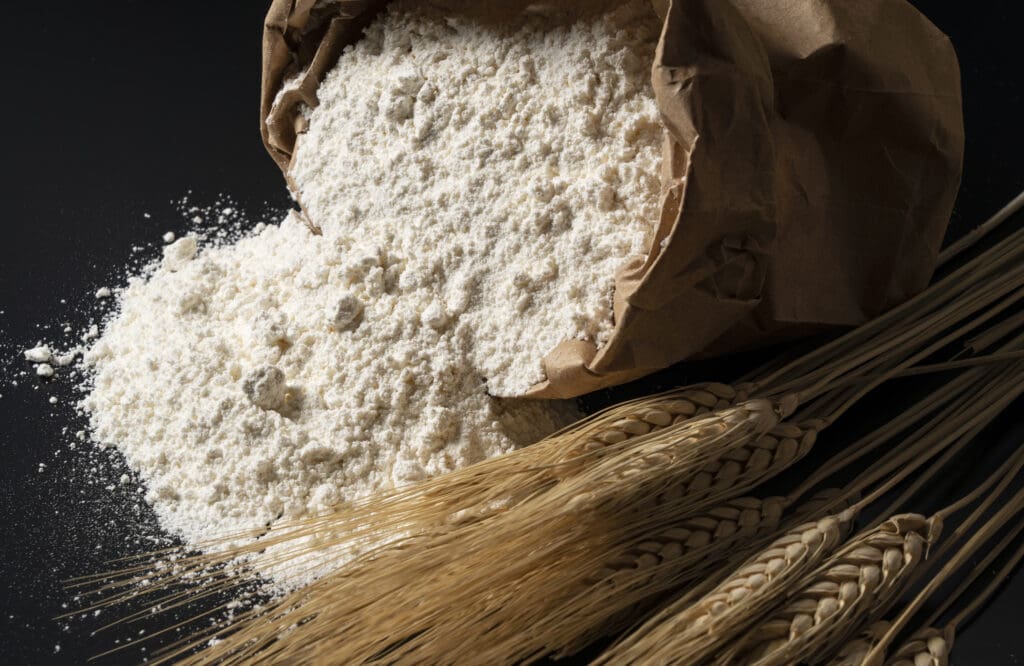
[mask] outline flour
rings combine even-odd
[[[572,403],[508,402],[488,396],[477,371],[466,362],[470,337],[464,327],[439,330],[429,323],[430,294],[396,289],[406,269],[394,255],[374,244],[356,244],[342,252],[333,240],[313,234],[292,214],[279,225],[264,226],[236,243],[199,251],[200,238],[191,234],[166,247],[164,257],[148,277],[132,279],[120,296],[119,309],[85,357],[93,372],[93,388],[84,401],[96,440],[116,446],[147,483],[147,497],[165,528],[193,544],[320,511],[342,502],[454,469],[529,444],[579,416]],[[339,294],[350,294],[363,304],[359,318],[342,329],[336,327]]]
[[[50,361],[52,357],[52,351],[48,345],[36,345],[38,346],[26,350],[23,352],[24,358],[28,361],[35,363],[45,363]]]
[[[192,234],[174,241],[165,247],[163,251],[163,268],[170,271],[175,271],[182,267],[195,256],[198,250],[197,238]]]
[[[603,345],[611,334],[614,275],[628,257],[644,254],[646,236],[658,216],[660,151],[663,130],[650,83],[650,68],[660,25],[646,0],[633,0],[612,11],[564,25],[543,16],[500,26],[436,12],[421,2],[396,2],[339,61],[318,89],[319,106],[308,112],[309,131],[299,137],[290,173],[306,213],[343,252],[354,242],[377,242],[405,266],[400,289],[433,291],[437,316],[471,331],[470,359],[494,395],[520,395],[545,376],[540,361],[561,341],[579,339]]]
[[[82,336],[90,381],[83,404],[96,442],[117,447],[145,485],[145,495],[164,528],[193,545],[326,510],[332,506],[466,466],[535,441],[581,416],[573,402],[503,399],[544,378],[540,358],[563,340],[584,339],[602,345],[611,331],[613,274],[628,257],[642,253],[650,221],[657,218],[661,128],[648,77],[658,25],[646,2],[635,1],[608,14],[565,25],[534,17],[501,28],[438,15],[413,3],[394,3],[327,77],[296,154],[293,178],[306,211],[322,228],[316,234],[294,213],[236,239],[210,231],[164,236],[161,258],[112,294],[117,308],[101,329],[94,326]],[[49,360],[51,349],[26,351],[29,360]],[[239,219],[234,207],[214,212],[220,221]]]

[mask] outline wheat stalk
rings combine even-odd
[[[749,636],[729,648],[716,659],[716,663],[748,663],[760,666],[784,665],[817,660],[830,654],[872,617],[884,612],[899,596],[914,570],[924,559],[926,546],[933,542],[942,526],[936,521],[917,514],[905,514],[891,518],[872,530],[860,534],[852,539],[823,565],[796,585],[785,605],[759,622]]]
[[[989,549],[980,562],[970,563],[971,571],[914,634],[886,654],[886,643],[893,635],[893,623],[885,621],[876,622],[860,636],[846,644],[829,666],[857,666],[883,663],[887,666],[947,666],[954,643],[958,625],[986,601],[1024,557],[1024,543],[1020,546],[979,594],[940,629],[933,624],[950,606],[972,586],[982,572],[986,570],[998,556],[1012,544],[1024,529],[1024,523],[1019,522],[1013,528],[1006,530],[999,542]],[[965,545],[957,555],[933,580],[945,580],[977,548],[987,540],[984,536]],[[994,533],[993,524],[1000,530],[1007,514],[1015,514],[1022,506],[1011,502],[1009,507],[995,516],[981,531]],[[928,598],[935,587],[929,586],[918,595],[917,600]],[[963,522],[968,525],[985,510],[984,506]],[[901,616],[913,615],[915,607],[913,603],[902,611]],[[1004,478],[1012,478],[1018,471],[1011,468]],[[992,499],[1001,493],[998,489],[991,495]]]
[[[724,560],[742,559],[761,548],[781,524],[783,515],[788,514],[787,522],[802,521],[804,517],[816,515],[824,508],[844,502],[845,492],[833,488],[822,491],[790,511],[791,499],[784,497],[755,498],[742,497],[710,510],[707,515],[688,520],[640,542],[625,552],[623,556],[610,560],[597,575],[586,583],[571,601],[548,613],[553,627],[543,633],[553,637],[545,640],[556,658],[574,654],[601,636],[612,634],[647,614],[658,599],[658,593],[676,587],[689,590],[690,595],[702,588],[692,585],[702,579],[705,585],[715,580],[712,572]],[[606,617],[603,621],[592,616],[592,608],[600,608]],[[649,556],[657,552],[658,562]],[[608,614],[611,609],[618,609],[615,614]],[[639,596],[642,600],[629,603]]]
[[[708,573],[721,560],[746,552],[778,528],[789,503],[785,497],[754,498],[741,497],[693,518],[683,520],[674,526],[651,535],[625,549],[622,554],[608,559],[596,574],[584,580],[568,598],[546,610],[543,627],[528,640],[559,658],[574,653],[602,635],[610,634],[635,621],[637,615],[643,613],[659,593],[692,583]]]
[[[564,447],[562,461],[604,449],[606,446],[619,444],[629,439],[680,424],[693,417],[730,407],[748,398],[749,385],[732,386],[720,383],[707,383],[687,387],[665,394],[643,398],[616,406],[614,410],[602,415],[598,423],[591,427],[579,430],[582,441],[577,444]]]
[[[402,654],[414,654],[417,649],[430,651],[442,643],[453,649],[468,650],[480,643],[455,638],[481,630],[479,623],[494,623],[493,631],[503,631],[503,623],[494,621],[500,615],[515,624],[521,611],[532,612],[536,596],[523,593],[532,584],[540,591],[549,589],[543,578],[552,571],[564,571],[565,561],[578,562],[586,575],[613,544],[630,543],[629,535],[647,533],[658,524],[636,518],[635,505],[656,506],[666,490],[700,475],[696,473],[728,451],[743,448],[760,434],[778,425],[778,415],[766,401],[755,401],[692,420],[680,426],[637,438],[628,444],[611,445],[579,476],[570,476],[547,492],[542,501],[527,501],[486,521],[468,525],[458,531],[459,549],[450,548],[451,534],[437,535],[407,548],[404,542],[347,566],[325,586],[316,584],[299,594],[284,598],[277,608],[288,609],[301,599],[302,614],[313,618],[292,632],[316,636],[308,642],[286,641],[290,648],[299,650],[288,658],[306,659],[309,651],[340,650],[332,659],[362,661],[390,647],[395,638],[375,627],[375,618],[388,617],[396,631],[408,632],[409,639],[395,649]],[[246,644],[253,635],[274,635],[299,618],[276,618],[272,612],[239,628],[238,636],[213,648],[223,656]],[[666,508],[661,520],[677,518],[669,509],[685,499],[661,501]],[[628,483],[631,494],[614,493]],[[432,641],[421,640],[422,635],[441,639]],[[494,562],[508,563],[496,570]],[[536,530],[540,520],[546,530]]]
[[[682,520],[676,524],[653,534],[625,550],[605,563],[596,575],[585,579],[585,585],[612,588],[620,591],[625,588],[642,587],[659,573],[658,569],[668,566],[676,567],[684,562],[692,566],[701,562],[709,553],[729,546],[733,542],[773,529],[779,524],[785,507],[785,497],[758,498],[754,497],[741,497],[714,508],[705,514]]]
[[[946,519],[987,492],[999,478],[999,483],[951,535],[938,558],[972,527],[1024,466],[1024,448],[1005,462],[1000,472],[963,498],[928,518],[915,514],[897,516],[863,532],[799,585],[798,590],[782,608],[764,619],[750,638],[729,649],[717,663],[731,663],[737,659],[762,666],[769,666],[823,660],[840,648],[865,624],[879,619],[899,597],[924,572],[922,565],[926,548],[935,543]],[[884,627],[881,634],[858,644],[868,650],[860,663],[879,663],[887,645],[906,619],[949,572],[1001,528],[1024,504],[1024,490],[1020,492],[976,533],[895,622],[875,626],[876,631]]]
[[[997,535],[1003,535],[999,542],[989,549],[983,560],[961,583],[946,602],[917,633],[922,636],[931,631],[937,631],[931,625],[948,607],[951,602],[966,591],[983,568],[988,566],[1024,529],[1024,523],[1018,523],[1007,531],[1007,524],[1024,509],[1024,489],[1019,490],[1007,501],[979,528],[975,530],[975,525],[1018,477],[1024,466],[1024,447],[1020,447],[1001,467],[999,471],[962,499],[937,513],[935,518],[941,520],[976,501],[979,496],[988,494],[957,527],[937,555],[940,560],[950,548],[962,538],[966,541],[890,624],[886,631],[871,648],[864,659],[865,664],[881,666],[893,640],[931,595],[975,553]],[[969,606],[961,612],[940,631],[947,653],[952,644],[956,626],[994,592],[1001,578],[1009,573],[1024,556],[1023,544],[1004,566],[1001,572]],[[919,653],[922,660],[931,657],[912,641],[895,650],[894,655]],[[937,640],[934,646],[942,648]]]
[[[640,630],[621,641],[598,660],[598,664],[652,662],[700,663],[717,658],[717,663],[750,662],[772,655],[758,654],[756,648],[731,647],[746,634],[762,630],[769,617],[765,612],[801,585],[786,584],[779,574],[784,568],[778,560],[772,563],[772,555],[781,552],[805,532],[807,526],[800,526],[758,554],[710,591],[685,596],[648,621]],[[1004,470],[959,501],[929,519],[928,540],[933,540],[942,521],[985,491],[1001,477],[996,489],[954,533],[953,538],[965,533],[1003,490],[1024,464],[1023,450],[1004,463]],[[859,637],[842,643],[842,637],[831,637],[831,644],[819,645],[817,657],[824,658],[838,644],[842,648],[832,664],[859,664],[890,636],[890,623],[881,622],[873,625]],[[956,431],[946,439],[959,437],[953,447],[937,460],[915,484],[919,484],[946,466],[955,452],[975,436],[985,422],[997,413],[1000,405],[995,404],[972,419],[958,412],[947,413],[940,421],[964,420],[971,429],[960,437]],[[852,627],[879,615],[896,597],[891,594],[888,600],[877,597],[866,612],[850,611]],[[908,474],[911,470],[890,479],[859,504],[846,511],[847,524],[859,507],[869,504]],[[996,373],[1004,377],[999,381],[987,380],[984,384],[990,393],[1001,394],[1007,382],[1019,382],[1019,373]],[[1024,529],[1023,524],[1009,532],[998,546],[990,552],[980,566],[984,567]],[[832,580],[833,585],[816,587],[805,580],[802,584],[818,594],[842,590],[842,581]],[[789,611],[816,609],[805,596],[794,601]],[[1024,501],[1016,498],[1002,512],[1005,523],[1005,514],[1017,511]],[[976,543],[994,528],[988,524],[972,541]],[[780,644],[792,649],[788,642],[790,636],[775,636]],[[926,432],[917,432],[922,443],[928,443],[932,436]],[[808,621],[790,613],[790,625]],[[781,663],[795,656],[789,654],[766,663]],[[883,459],[875,466],[884,470],[892,464]],[[827,600],[827,593],[824,601],[826,610],[839,608]],[[903,454],[894,452],[886,456],[896,462]],[[773,630],[780,633],[784,623],[779,620]],[[971,583],[969,578],[955,594],[959,594]],[[870,469],[861,475],[870,478],[877,473]],[[863,485],[855,479],[848,488],[858,488]],[[901,586],[909,586],[913,580],[905,576]],[[867,532],[882,531],[884,537],[886,524]],[[803,537],[801,541],[818,541],[813,532],[811,538]],[[897,523],[889,532],[896,534],[901,532]],[[921,516],[913,516],[913,522],[925,521]],[[911,524],[910,531],[925,533]],[[910,443],[910,450],[918,448],[918,443]],[[941,422],[931,427],[941,431]],[[978,397],[992,397],[983,391]],[[822,568],[834,566],[834,559]],[[1024,555],[1023,546],[1016,559]]]
[[[656,660],[668,655],[690,662],[698,662],[714,653],[744,631],[764,608],[785,592],[786,586],[821,562],[838,543],[838,537],[824,542],[830,547],[817,552],[801,549],[804,544],[815,544],[821,539],[822,523],[800,526],[781,536],[775,544],[730,575],[719,587],[696,599],[686,597],[671,605],[602,657],[602,662]],[[869,451],[934,410],[941,415],[925,428],[914,429],[911,437],[859,475],[839,497],[859,493],[873,482],[882,481],[864,500],[839,515],[826,519],[826,525],[838,518],[847,530],[860,509],[885,494],[941,450],[947,449],[915,483],[917,487],[942,469],[1014,395],[1013,387],[1019,385],[1021,373],[1020,369],[1014,372],[998,370],[972,371],[961,380],[947,384],[957,390],[947,395],[946,386],[935,395],[940,399],[933,405],[924,400],[910,409],[902,426],[894,429],[887,424],[849,447],[857,456]],[[948,409],[944,404],[955,395],[963,401],[976,399],[989,405],[984,410]],[[793,492],[797,497],[825,477],[815,473]],[[788,550],[791,558],[783,564],[778,555]],[[826,465],[822,470],[838,471],[843,465]],[[844,453],[840,458],[848,463],[851,456]]]
[[[712,590],[695,602],[685,598],[669,606],[647,623],[646,629],[609,650],[597,660],[597,664],[656,662],[669,656],[682,663],[698,663],[713,654],[741,628],[771,605],[798,580],[821,564],[840,545],[852,526],[856,512],[847,510],[837,514],[799,525],[789,530],[743,564]]]
[[[886,655],[884,643],[891,635],[893,622],[880,621],[873,624],[859,636],[846,644],[828,666],[859,666],[884,662],[885,666],[946,666],[955,640],[956,629],[962,621],[981,606],[1024,557],[1023,543],[984,589],[972,599],[971,603],[940,629],[932,624],[962,595],[968,590],[978,577],[1024,530],[1024,523],[1018,523],[1015,527],[1006,532],[998,544],[988,550],[981,562],[971,564],[972,570],[942,604],[934,612],[929,620],[909,638]],[[926,589],[918,597],[927,598],[930,592]],[[913,604],[901,614],[913,613]],[[962,560],[965,553],[961,551],[958,558]],[[952,571],[953,567],[946,566],[946,572]]]
[[[677,516],[691,515],[736,496],[791,465],[809,452],[817,440],[818,433],[827,424],[820,419],[802,423],[776,423],[767,431],[753,437],[739,438],[709,446],[698,436],[672,442],[670,448],[653,441],[639,443],[621,455],[604,461],[593,461],[587,470],[576,472],[565,498],[574,507],[595,506],[613,502],[631,504],[636,510],[669,509]],[[648,485],[636,485],[642,478]],[[670,474],[668,464],[672,464],[674,473]]]
[[[521,650],[528,643],[560,656],[571,654],[602,635],[612,633],[630,622],[647,607],[659,592],[692,582],[722,558],[745,550],[778,527],[787,505],[784,497],[742,497],[713,508],[705,514],[682,520],[670,527],[642,537],[640,541],[624,547],[618,555],[611,554],[595,573],[579,577],[576,589],[566,587],[566,598],[557,603],[549,604],[542,623],[526,640],[517,641]]]

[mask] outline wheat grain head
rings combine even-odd
[[[697,663],[711,656],[775,603],[795,582],[821,564],[841,543],[850,530],[855,516],[854,511],[846,510],[838,514],[801,524],[789,530],[742,564],[712,590],[696,600],[688,600],[671,605],[646,623],[633,635],[604,654],[598,661],[602,664],[627,663],[668,659],[682,663]]]
[[[749,385],[732,386],[720,383],[708,383],[686,387],[672,392],[621,404],[597,416],[593,423],[574,432],[578,435],[579,443],[564,448],[562,460],[568,460],[575,457],[601,450],[610,445],[616,445],[634,437],[645,435],[682,423],[693,417],[728,408],[748,398]]]
[[[823,508],[841,503],[843,493],[838,489],[826,489],[791,510],[789,498],[779,497],[760,498],[741,497],[714,508],[705,515],[683,521],[627,549],[624,555],[610,559],[596,575],[585,581],[578,594],[562,608],[551,613],[552,638],[547,639],[548,647],[558,658],[573,654],[601,636],[612,634],[636,622],[637,618],[646,615],[665,591],[676,589],[691,595],[699,590],[693,584],[700,579],[705,584],[713,582],[724,561],[740,561],[763,546],[780,525],[782,517],[788,513],[789,523],[807,516],[816,516]],[[585,615],[595,607],[600,608],[607,619],[590,617],[583,621],[580,615]],[[617,610],[615,615],[608,614],[608,610]]]
[[[867,622],[885,612],[903,590],[912,573],[923,560],[927,546],[937,537],[940,527],[937,521],[915,514],[904,514],[891,518],[880,525],[853,538],[824,564],[797,584],[787,602],[760,621],[746,638],[718,657],[716,663],[748,663],[760,666],[779,666],[807,661],[818,661],[831,654]]]

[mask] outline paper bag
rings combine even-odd
[[[905,0],[658,0],[652,3],[665,23],[652,68],[654,89],[667,131],[662,172],[664,198],[649,255],[630,259],[616,275],[614,333],[602,349],[583,341],[564,341],[543,359],[547,380],[528,391],[530,397],[571,397],[640,377],[684,359],[727,353],[819,328],[857,325],[916,294],[929,282],[959,184],[964,141],[958,63],[950,41]],[[316,106],[319,81],[387,1],[383,0],[273,0],[264,32],[261,128],[266,147],[286,176],[297,136],[305,128],[299,105]]]

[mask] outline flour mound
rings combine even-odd
[[[305,211],[324,233],[343,247],[357,239],[372,239],[400,256],[406,267],[402,288],[428,288],[438,295],[433,311],[438,321],[457,320],[472,336],[469,361],[481,372],[492,395],[520,395],[545,376],[540,360],[560,342],[576,339],[605,344],[613,328],[612,299],[615,273],[629,257],[644,254],[648,235],[659,213],[659,168],[663,127],[649,80],[660,25],[648,1],[631,0],[609,12],[566,23],[541,16],[498,25],[438,11],[421,2],[396,2],[368,29],[365,37],[346,50],[318,88],[319,106],[308,112],[309,130],[299,137],[290,174]]]
[[[478,373],[467,362],[469,338],[465,327],[438,327],[429,313],[430,293],[398,289],[406,268],[400,258],[370,242],[354,244],[342,253],[334,240],[314,235],[291,214],[279,226],[271,225],[232,245],[194,252],[196,237],[178,239],[186,251],[172,250],[150,277],[133,279],[122,295],[118,312],[84,358],[94,371],[92,392],[84,400],[96,440],[116,445],[148,485],[148,498],[165,528],[193,543],[325,510],[336,504],[465,466],[533,442],[579,416],[572,403],[508,402],[488,396]],[[339,294],[349,294],[362,303],[359,323],[336,329]]]
[[[460,468],[534,442],[581,416],[572,402],[507,400],[543,378],[542,357],[564,339],[606,340],[611,330],[613,275],[627,257],[643,253],[650,222],[657,218],[659,149],[662,131],[648,76],[659,24],[645,1],[634,0],[611,12],[566,24],[533,16],[499,26],[441,14],[409,1],[394,3],[327,76],[297,149],[292,176],[303,205],[322,233],[314,233],[293,213],[232,242],[217,231],[166,237],[161,259],[115,294],[118,307],[84,357],[93,382],[83,403],[96,441],[116,446],[140,477],[163,527],[194,545],[323,511],[332,506]]]

